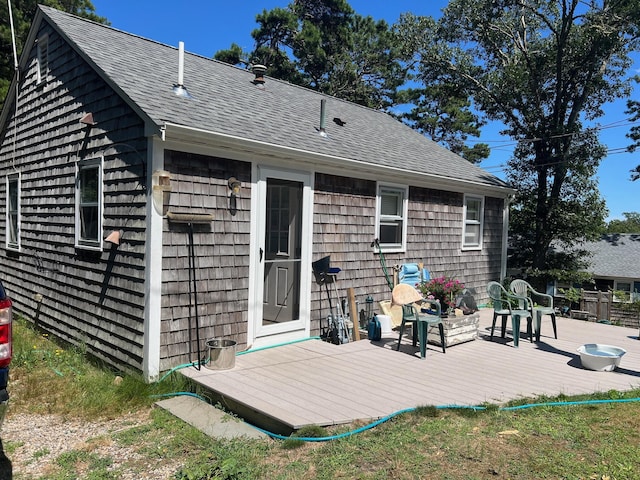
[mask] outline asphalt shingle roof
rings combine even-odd
[[[586,270],[598,277],[607,277],[640,279],[640,234],[606,234],[599,241],[587,243],[582,247],[593,254],[589,261],[591,266]]]
[[[178,49],[59,11],[49,7],[39,6],[45,19],[71,43],[121,95],[159,128],[166,122],[211,132],[349,160],[408,172],[427,173],[501,189],[507,187],[506,183],[437,144],[383,112],[367,108],[268,77],[262,89],[256,86],[251,72],[194,54],[185,53],[184,83],[193,99],[189,100],[176,96],[172,89],[178,78]],[[321,99],[326,100],[326,139],[318,134]],[[332,121],[335,116],[347,123],[341,127]]]

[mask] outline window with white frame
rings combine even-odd
[[[96,249],[102,249],[102,214],[103,210],[102,187],[102,158],[95,158],[77,162],[76,175],[76,246],[81,248]]]
[[[614,283],[614,291],[613,300],[616,302],[632,302],[632,286],[630,281],[620,281],[616,280]]]
[[[48,36],[44,36],[39,38],[37,42],[37,83],[40,83],[46,81],[48,74],[49,70],[48,47]]]
[[[6,238],[6,246],[10,249],[20,249],[20,175],[18,173],[7,176],[7,190],[6,229],[7,233]]]
[[[407,209],[408,187],[404,186],[385,185],[379,184],[378,188],[376,218],[376,237],[379,241],[380,247],[386,251],[404,251],[406,242],[406,225]]]
[[[469,250],[480,250],[482,245],[484,210],[484,197],[468,195],[465,195],[464,200],[463,219],[464,217],[463,233],[462,248]]]

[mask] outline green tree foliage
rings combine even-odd
[[[640,101],[629,100],[627,105],[628,109],[625,113],[631,115],[629,120],[632,122],[636,122],[640,121]],[[627,136],[634,142],[626,149],[630,152],[635,152],[640,145],[640,126],[633,126]],[[631,180],[634,181],[640,179],[640,164],[631,170]]]
[[[433,47],[439,43],[434,37],[438,31],[436,21],[429,17],[418,17],[409,13],[402,15],[394,30],[403,52],[403,60],[408,70],[408,80],[412,82],[412,86],[398,92],[397,100],[400,104],[404,104],[409,107],[398,115],[403,121],[435,141],[444,145],[453,152],[457,153],[473,163],[477,163],[489,156],[490,152],[488,144],[478,143],[470,147],[466,143],[470,137],[479,137],[481,127],[485,124],[473,108],[466,85],[452,78],[442,77],[440,73],[424,67],[423,56],[433,54]]]
[[[375,108],[384,108],[392,105],[396,88],[404,82],[404,72],[390,26],[384,21],[375,21],[370,17],[356,15],[346,0],[295,0],[285,8],[275,8],[269,11],[265,10],[255,17],[259,27],[251,33],[256,43],[253,51],[245,52],[236,44],[215,54],[216,59],[236,65],[264,64],[267,68],[267,75],[344,99]]]
[[[440,21],[426,21],[405,16],[399,28],[409,32],[422,27],[424,43],[418,53],[418,79],[425,85],[455,85],[468,95],[474,106],[490,120],[502,122],[505,133],[517,142],[517,147],[509,163],[508,178],[518,191],[513,207],[511,219],[516,265],[540,270],[553,268],[552,241],[569,247],[582,240],[596,239],[603,229],[606,209],[593,176],[606,150],[598,139],[596,130],[587,128],[586,123],[602,116],[605,103],[630,95],[631,80],[627,73],[631,65],[629,53],[639,48],[640,0],[451,0]]]
[[[607,224],[606,233],[618,234],[623,233],[632,233],[636,234],[640,233],[640,212],[624,212],[623,215],[625,218],[624,220],[616,219],[612,220]]]
[[[106,19],[95,14],[95,8],[90,0],[23,0],[11,2],[17,54],[19,57],[28,33],[38,5],[39,4],[48,6],[102,23],[108,24]],[[0,99],[4,101],[15,71],[12,39],[9,16],[8,2],[3,2],[0,6]]]

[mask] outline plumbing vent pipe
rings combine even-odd
[[[319,132],[321,136],[325,137],[327,136],[326,131],[326,120],[325,118],[326,100],[324,99],[321,100],[320,121],[320,125]]]
[[[184,42],[180,41],[179,44],[178,75],[178,83],[174,85],[173,90],[176,95],[185,98],[192,98],[184,85]]]

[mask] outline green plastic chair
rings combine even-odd
[[[516,295],[509,292],[498,282],[493,281],[488,283],[487,288],[487,292],[492,302],[494,311],[490,338],[491,342],[493,339],[496,321],[499,315],[502,320],[501,338],[505,338],[507,316],[511,316],[514,347],[519,347],[520,323],[522,318],[527,318],[527,332],[531,342],[533,342],[532,325],[532,314],[528,308],[529,298]]]
[[[538,292],[527,282],[521,279],[515,279],[510,284],[510,288],[511,292],[519,296],[528,298],[529,309],[532,318],[536,322],[535,327],[536,341],[540,341],[541,316],[548,315],[551,317],[555,340],[557,337],[557,333],[556,316],[553,301],[553,296]],[[537,314],[534,318],[534,309]]]
[[[444,326],[442,322],[441,315],[440,305],[437,301],[422,298],[420,294],[413,286],[406,284],[399,284],[392,290],[392,303],[397,304],[402,306],[402,321],[400,327],[400,332],[396,349],[399,350],[406,325],[411,322],[413,334],[413,344],[414,348],[419,342],[421,358],[425,358],[428,333],[429,327],[433,325],[438,325],[443,353],[446,353],[446,345],[444,335]],[[422,308],[422,312],[419,312],[414,302],[422,302],[425,308]]]

